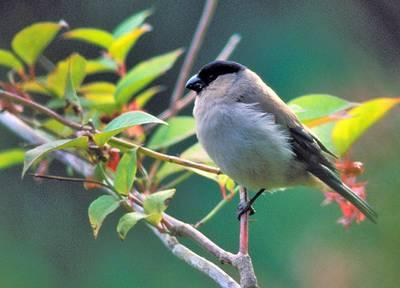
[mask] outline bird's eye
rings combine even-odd
[[[210,74],[208,77],[209,80],[214,80],[216,78],[214,74]]]

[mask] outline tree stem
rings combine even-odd
[[[204,7],[200,20],[198,24],[188,51],[182,66],[170,100],[170,108],[175,111],[177,107],[177,101],[183,94],[185,87],[185,83],[190,73],[204,39],[207,30],[215,12],[218,1],[216,0],[207,0]]]

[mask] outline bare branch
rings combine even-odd
[[[229,288],[240,288],[240,285],[234,280],[225,272],[215,264],[196,254],[178,241],[176,237],[171,236],[167,234],[161,234],[158,230],[151,226],[149,226],[153,232],[175,256],[189,264],[189,265],[202,272],[215,281],[220,287]]]
[[[238,34],[233,34],[228,40],[227,44],[225,46],[217,57],[216,60],[225,60],[229,59],[229,58],[239,43],[241,39],[240,35]]]
[[[184,236],[191,239],[200,245],[204,249],[216,257],[222,263],[232,264],[235,259],[236,255],[226,251],[213,242],[203,234],[191,225],[183,222],[166,214],[165,213],[164,219],[172,225],[169,229],[175,234],[179,236]]]
[[[186,55],[177,80],[175,87],[170,100],[170,107],[172,110],[176,110],[176,103],[183,94],[185,87],[185,82],[187,79],[192,68],[204,39],[207,29],[212,19],[215,12],[218,1],[216,0],[207,0],[204,7],[200,20],[198,24],[188,51]]]

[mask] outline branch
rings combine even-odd
[[[218,1],[216,0],[207,0],[204,7],[200,20],[198,24],[188,51],[182,66],[173,92],[171,97],[170,104],[170,108],[175,111],[176,107],[177,101],[182,96],[185,88],[185,83],[196,59],[200,48],[202,44],[208,27],[212,19],[215,12]]]
[[[165,245],[177,257],[208,276],[216,282],[222,287],[227,288],[235,288],[240,287],[233,279],[220,268],[211,262],[198,255],[183,245],[174,237],[164,233],[161,233],[156,229],[151,226],[152,230],[161,240]],[[42,144],[48,141],[44,136],[39,134],[14,115],[6,111],[0,113],[0,123],[21,138],[32,144]],[[86,177],[92,175],[93,168],[88,162],[84,161],[76,156],[64,151],[57,151],[53,152],[56,159],[67,165],[71,166],[72,169]],[[200,236],[200,240],[195,242],[204,242],[216,247],[213,251],[217,251],[223,256],[222,250],[230,257],[236,256],[221,249],[205,236],[201,233],[197,231],[194,237]],[[184,223],[170,216],[166,215],[172,221],[178,223]]]
[[[241,215],[240,222],[240,234],[239,253],[234,265],[239,271],[240,275],[240,281],[241,287],[250,288],[258,288],[257,280],[252,263],[251,258],[248,253],[249,235],[249,226],[248,228],[249,221],[249,217],[250,211]],[[240,196],[240,200],[241,204],[246,204],[248,200],[248,193],[244,187],[240,186],[239,190]]]
[[[164,213],[164,218],[172,225],[168,228],[177,235],[184,236],[191,239],[204,249],[216,257],[223,263],[230,264],[238,269],[241,281],[241,287],[250,288],[258,287],[253,267],[250,256],[239,252],[236,255],[226,251],[213,242],[203,234],[192,226],[168,215]],[[176,249],[171,251],[174,255],[183,260],[196,269],[204,273],[214,280],[222,287],[239,287],[236,282],[216,265],[200,256],[178,242],[176,238],[167,234],[161,233],[156,229],[152,229],[169,249]],[[0,115],[0,123],[11,131],[31,144],[42,144],[48,141],[44,136],[39,134],[14,115],[4,110]],[[54,151],[54,156],[60,161],[84,176],[91,176],[94,168],[87,162],[74,155],[64,151]]]
[[[161,234],[156,228],[149,226],[154,233],[173,254],[177,257],[196,269],[202,272],[215,281],[220,287],[233,288],[240,288],[240,285],[234,280],[225,272],[215,264],[196,254],[185,246],[180,243],[176,238],[167,234]]]
[[[110,143],[120,147],[131,149],[136,148],[138,152],[149,157],[176,164],[186,167],[194,168],[215,174],[221,174],[221,170],[215,167],[202,164],[187,160],[174,156],[169,155],[155,151],[150,149],[116,137],[111,137]],[[70,120],[66,118],[46,107],[38,103],[28,99],[22,97],[16,94],[0,90],[0,98],[4,98],[10,101],[30,108],[34,110],[50,117],[56,120],[73,129],[77,130],[86,129],[90,129],[90,127],[83,126],[80,124]],[[100,132],[96,130],[95,132]]]
[[[30,108],[35,111],[39,112],[49,117],[54,119],[67,126],[73,129],[78,130],[84,128],[79,124],[68,119],[64,117],[52,110],[38,103],[26,98],[20,96],[14,93],[9,92],[2,90],[0,90],[0,97],[10,101]]]
[[[191,239],[204,249],[213,255],[222,263],[231,264],[235,261],[236,255],[226,251],[213,242],[203,234],[191,225],[183,222],[166,214],[164,216],[165,220],[173,226],[168,227],[171,231],[173,233],[178,236],[184,236]]]
[[[248,254],[249,233],[248,225],[249,211],[247,213],[243,213],[240,218],[240,236],[239,241],[240,239],[239,248],[239,253],[244,254]],[[240,202],[243,206],[247,204],[248,199],[248,195],[247,191],[244,187],[240,186],[239,190],[240,198]]]

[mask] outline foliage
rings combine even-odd
[[[33,24],[17,33],[11,43],[12,51],[0,49],[0,65],[8,68],[14,77],[10,83],[0,83],[2,89],[25,99],[36,101],[36,97],[44,97],[47,107],[63,111],[64,122],[50,118],[28,118],[50,141],[26,152],[22,175],[46,157],[51,157],[51,152],[68,148],[97,167],[92,177],[111,194],[98,197],[89,207],[89,220],[96,238],[105,218],[120,207],[126,208],[127,213],[121,217],[117,226],[117,233],[121,239],[125,239],[128,231],[141,220],[159,229],[163,230],[163,213],[168,207],[168,202],[175,194],[175,187],[194,173],[216,182],[226,200],[232,198],[227,196],[226,189],[234,196],[237,187],[231,178],[200,168],[205,166],[217,169],[198,143],[184,149],[180,157],[197,163],[197,167],[181,161],[179,166],[171,161],[172,157],[163,153],[195,134],[194,118],[187,116],[175,116],[164,121],[144,111],[148,102],[156,95],[163,90],[162,86],[148,86],[171,69],[184,50],[178,49],[141,61],[132,67],[126,67],[126,59],[143,35],[151,31],[151,26],[144,22],[151,14],[151,10],[144,10],[134,15],[117,26],[112,32],[90,27],[72,29],[63,34],[63,39],[83,42],[96,46],[103,52],[99,58],[87,59],[77,52],[54,63],[54,68],[41,75],[36,75],[38,61],[59,32],[68,25],[64,22],[45,22]],[[288,103],[303,123],[309,126],[324,144],[343,159],[366,131],[399,102],[400,98],[379,98],[361,103],[353,103],[335,96],[322,94],[300,96]],[[17,149],[0,152],[0,169],[21,163],[23,151]],[[343,176],[348,176],[348,185],[361,191],[365,198],[365,186],[360,187],[353,174],[338,167]],[[339,198],[335,199],[346,214],[346,220],[363,220]],[[99,73],[110,73],[119,77],[114,83],[87,76]],[[0,107],[15,112],[14,106],[0,102]],[[153,133],[147,124],[167,124],[158,126]],[[356,162],[348,161],[347,168]]]

